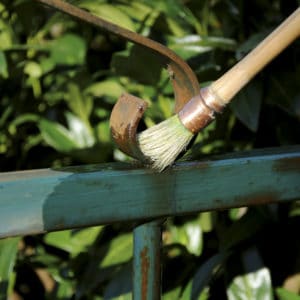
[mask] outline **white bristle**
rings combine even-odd
[[[183,126],[177,115],[176,115],[142,132],[138,136],[138,141],[140,149],[144,156],[150,161],[151,167],[159,171],[161,171],[173,163],[177,157],[187,146],[191,140],[193,136],[193,134]]]

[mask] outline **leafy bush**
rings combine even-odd
[[[144,120],[146,126],[150,126],[170,116],[173,110],[173,96],[167,72],[152,61],[143,50],[114,36],[28,0],[1,0],[0,5],[0,89],[1,93],[0,112],[0,171],[6,171],[81,164],[131,160],[112,145],[109,129],[109,116],[113,105],[122,92],[127,91],[148,101],[150,105]],[[288,204],[250,208],[239,208],[228,211],[202,213],[189,217],[169,219],[164,228],[164,262],[163,299],[231,299],[300,299],[299,292],[299,207],[295,205]],[[120,25],[161,42],[186,59],[204,86],[216,79],[241,58],[299,5],[299,1],[259,0],[251,1],[233,0],[229,1],[211,0],[200,1],[136,0],[79,0],[72,3]],[[6,299],[6,294],[31,299],[130,299],[130,264],[132,248],[131,225],[116,225],[61,232],[0,241],[0,299]],[[269,65],[238,95],[230,107],[200,134],[184,159],[197,159],[207,154],[230,152],[265,147],[296,144],[300,142],[299,40]]]

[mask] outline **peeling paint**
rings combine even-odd
[[[280,159],[274,162],[273,169],[276,172],[299,172],[299,176],[300,174],[300,157],[289,157],[291,158],[286,158]],[[300,181],[300,176],[299,178],[299,183]]]
[[[141,273],[142,279],[142,283],[141,281],[142,288],[141,286],[142,294],[142,300],[147,300],[148,282],[148,276],[149,272],[150,260],[148,254],[148,248],[145,246],[141,252],[140,255],[141,261],[142,275]]]
[[[244,195],[236,197],[235,196],[235,201],[239,206],[250,205],[259,205],[277,202],[277,201],[279,198],[279,196],[274,192],[262,192],[260,193],[256,193],[248,195]]]

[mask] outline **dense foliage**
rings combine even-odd
[[[124,90],[149,101],[151,105],[144,121],[147,127],[170,116],[173,108],[173,96],[167,72],[151,60],[141,49],[118,38],[29,0],[0,0],[0,171],[7,171],[81,164],[131,160],[115,148],[111,140],[108,120],[113,104]],[[163,299],[290,299],[300,299],[300,263],[299,208],[296,203],[196,214],[190,217],[169,219],[164,226],[164,258]],[[253,47],[300,4],[297,0],[227,0],[132,0],[74,0],[73,3],[113,22],[161,42],[187,60],[203,85],[215,80]],[[132,240],[131,234],[132,224],[116,225],[0,240],[0,299],[6,299],[8,294],[14,299],[130,299]],[[184,159],[198,159],[205,155],[300,143],[300,93],[299,89],[300,67],[300,48],[298,40],[269,65],[237,96],[232,105],[199,135]]]

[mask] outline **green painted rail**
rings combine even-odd
[[[164,217],[226,208],[288,201],[300,199],[300,146],[249,152],[211,158],[199,162],[181,163],[162,173],[158,173],[131,165],[117,163],[66,168],[57,170],[49,169],[4,173],[0,174],[0,238],[18,235],[23,235],[116,222],[140,221],[138,226],[133,230],[134,238],[133,269],[133,300],[159,300],[161,296],[160,266],[161,224]]]
[[[173,215],[180,215],[211,210],[281,201],[287,201],[300,198],[300,145],[289,149],[268,150],[246,153],[233,156],[225,156],[198,162],[182,163],[160,174],[141,168],[137,168],[131,165],[117,163],[66,168],[58,170],[49,169],[4,173],[0,174],[0,237],[30,234],[123,221],[152,219]]]

